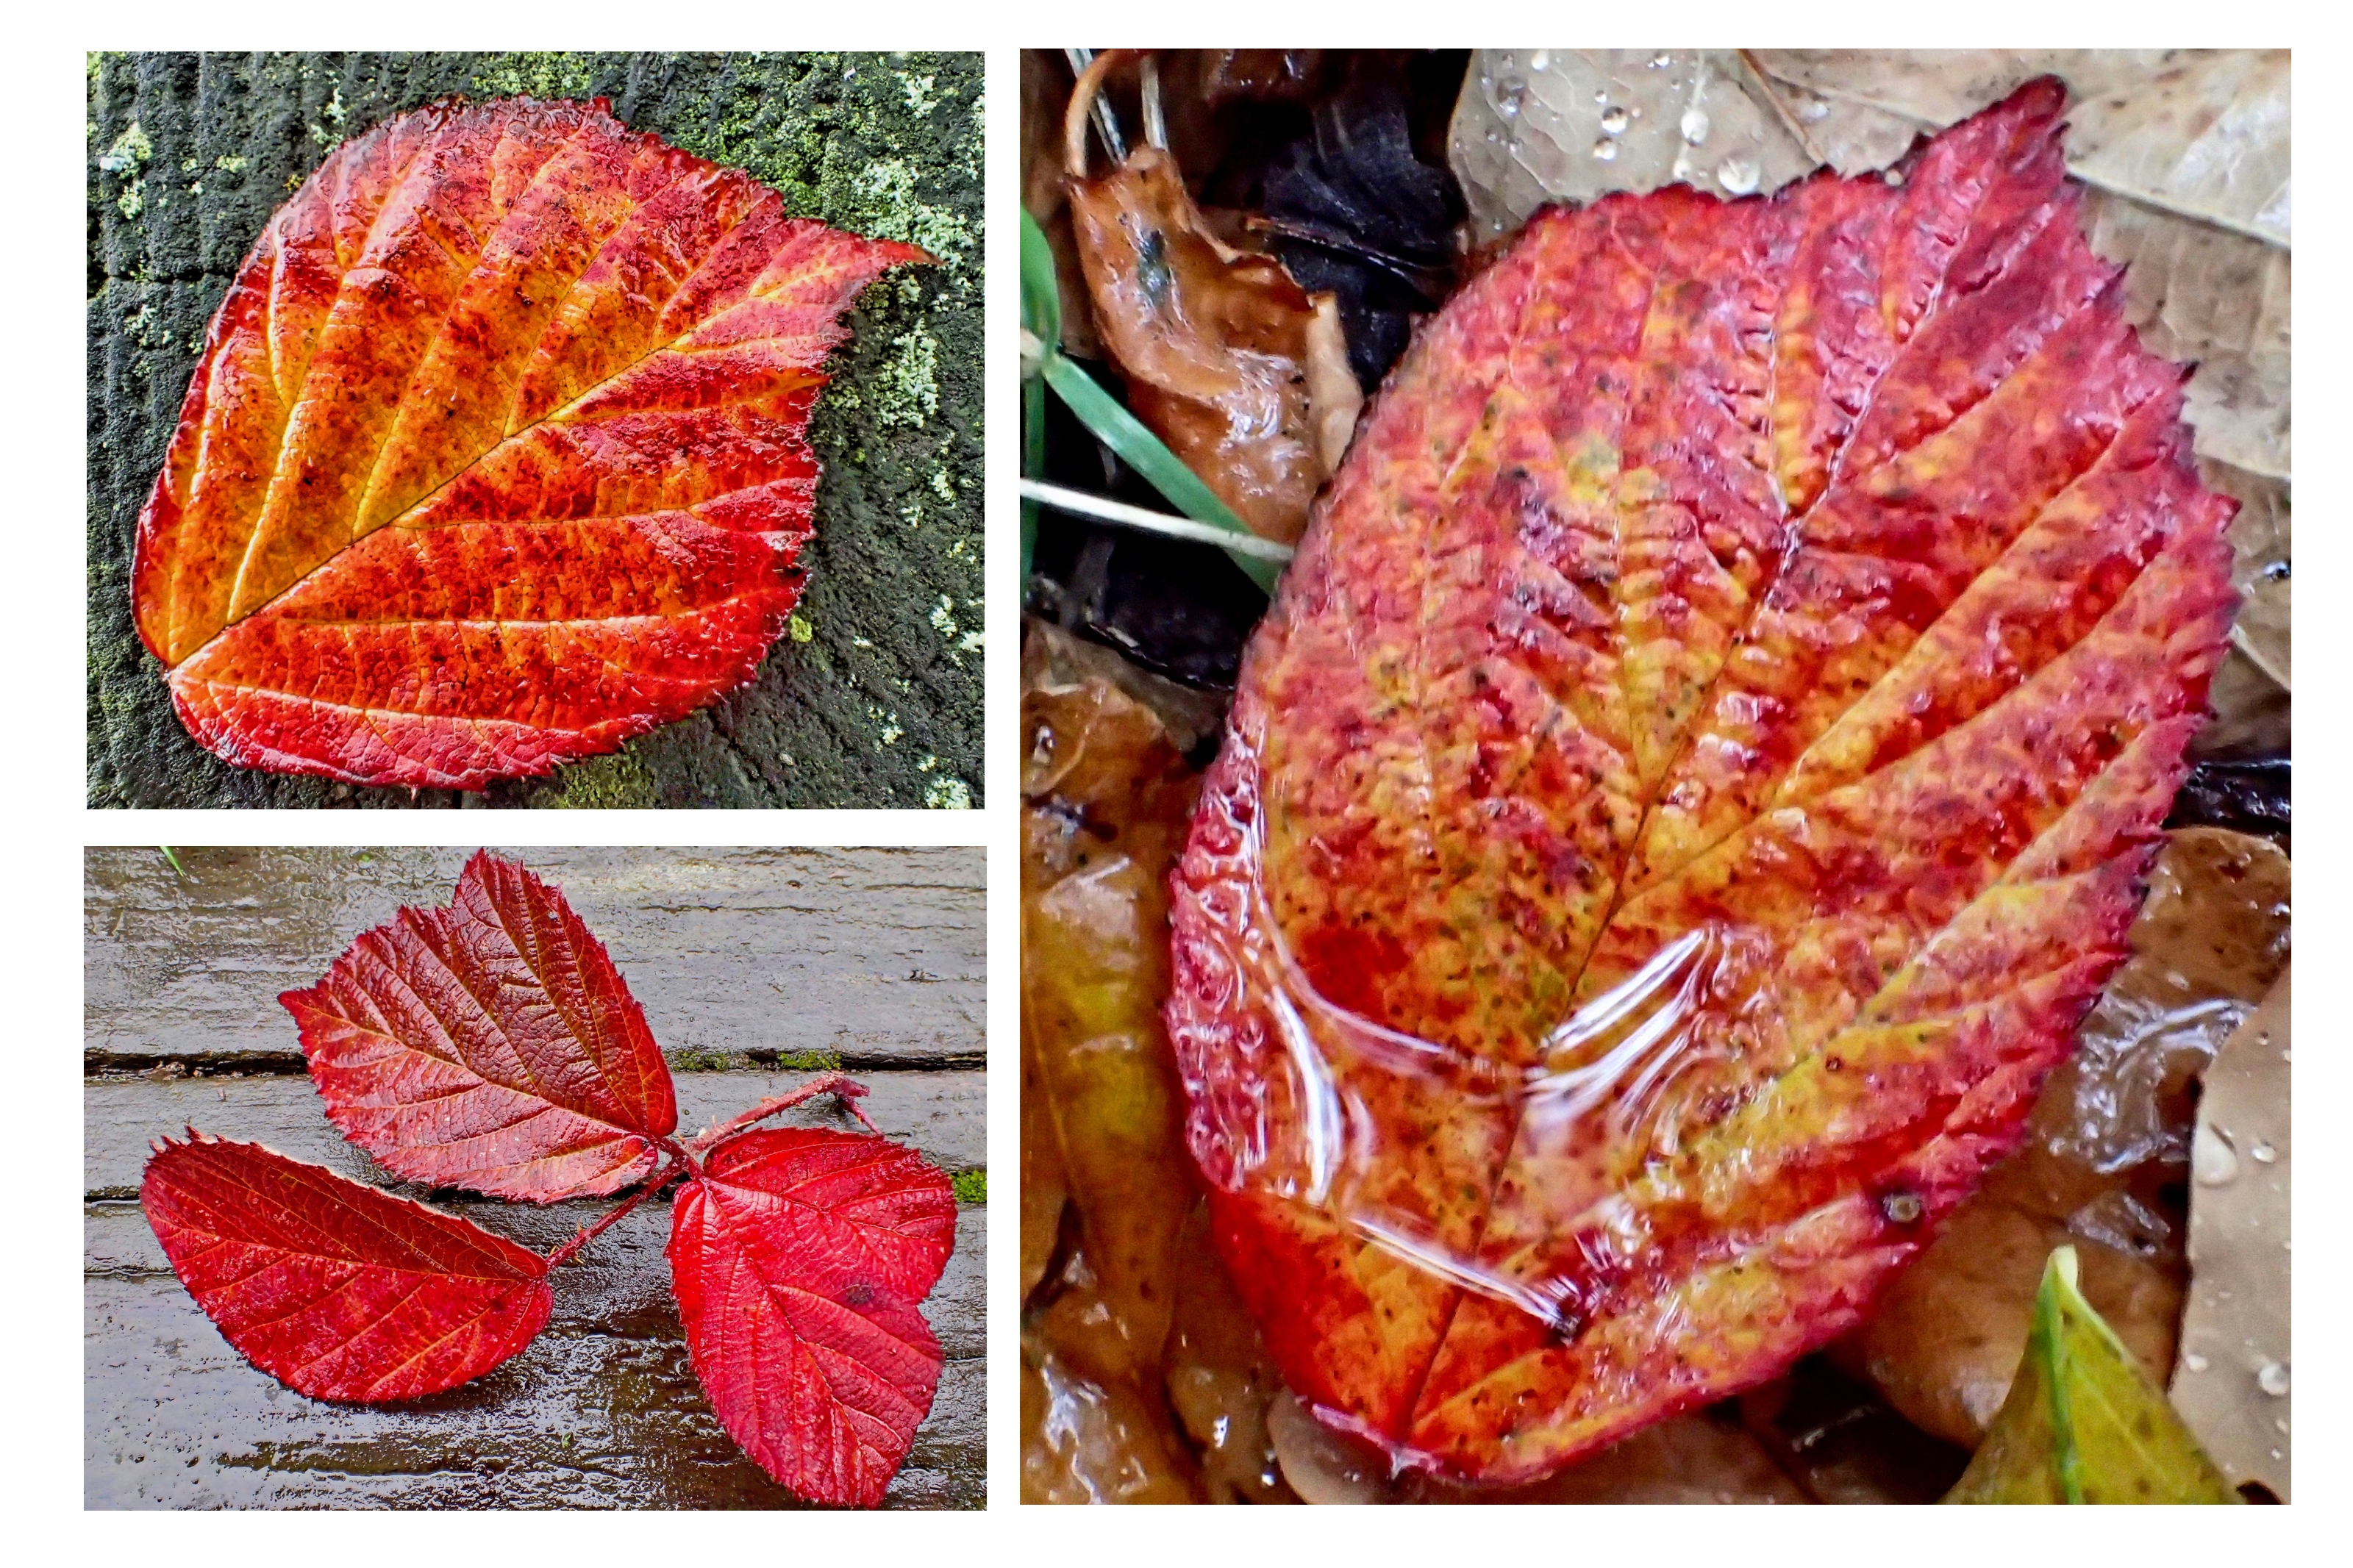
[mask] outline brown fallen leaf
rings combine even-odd
[[[2258,1482],[2284,1502],[2291,1500],[2290,1251],[2290,977],[2284,970],[2262,1005],[2224,1044],[2205,1075],[2194,1152],[2189,1246],[2191,1280],[2170,1393],[2171,1402],[2215,1462],[2233,1483]]]
[[[1162,147],[1138,146],[1110,174],[1087,178],[1087,110],[1124,51],[1105,51],[1082,78],[1065,115],[1065,190],[1098,335],[1126,380],[1129,407],[1253,530],[1288,543],[1303,529],[1310,502],[1336,463],[1362,397],[1345,363],[1336,312],[1306,294],[1274,258],[1237,249],[1212,231],[1188,193],[1174,158]]]

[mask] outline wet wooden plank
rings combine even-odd
[[[231,1349],[178,1284],[135,1203],[93,1203],[85,1208],[85,1505],[91,1508],[357,1507],[786,1508],[797,1502],[746,1458],[719,1426],[692,1374],[662,1255],[670,1205],[656,1199],[617,1224],[559,1276],[550,1327],[522,1353],[476,1382],[428,1399],[385,1406],[344,1406],[306,1398],[252,1368]],[[985,1209],[967,1205],[960,1215],[955,1251],[924,1310],[948,1356],[934,1405],[885,1502],[893,1507],[983,1507],[985,1500]],[[471,1219],[544,1250],[602,1211],[598,1204],[525,1206],[476,1202],[457,1206]]]
[[[839,1053],[851,1065],[978,1065],[985,1052],[986,879],[982,849],[556,849],[502,850],[554,880],[613,955],[667,1053]],[[391,919],[398,906],[447,903],[468,848],[184,848],[179,874],[155,848],[91,848],[85,859],[85,1052],[92,1066],[143,1066],[163,1058],[226,1065],[299,1058],[298,1036],[278,994],[313,984],[359,931]]]
[[[279,990],[311,983],[359,931],[387,919],[398,904],[446,901],[466,850],[182,849],[182,875],[153,849],[96,849],[86,857],[85,1065],[138,1062],[149,1068],[85,1079],[85,1491],[89,1507],[791,1507],[717,1425],[691,1373],[663,1255],[670,1205],[658,1198],[618,1223],[560,1275],[551,1328],[522,1354],[466,1388],[395,1407],[350,1407],[305,1399],[241,1361],[183,1290],[132,1201],[151,1142],[186,1126],[267,1144],[369,1182],[400,1186],[333,1131],[310,1085]],[[739,1068],[677,1073],[681,1131],[690,1132],[807,1080],[807,1070],[743,1070],[746,1050],[838,1052],[853,1059],[875,1122],[955,1173],[986,1163],[984,865],[979,850],[522,850],[517,857],[555,879],[614,953],[672,1059],[727,1058]],[[964,1207],[955,1253],[924,1310],[948,1356],[937,1399],[887,1500],[896,1507],[980,1507],[985,1500],[985,1207]],[[533,1208],[441,1192],[433,1202],[545,1252],[604,1213],[600,1201]],[[773,1124],[852,1125],[830,1101],[811,1101]]]
[[[345,1141],[328,1120],[307,1076],[153,1081],[143,1079],[85,1083],[85,1197],[94,1199],[133,1196],[153,1141],[193,1126],[217,1136],[266,1144],[291,1157],[327,1166],[354,1179],[376,1184],[401,1185],[364,1153]],[[863,1104],[867,1114],[885,1133],[916,1149],[950,1173],[986,1166],[986,1074],[968,1072],[877,1072],[860,1079],[871,1090]],[[807,1074],[683,1073],[675,1077],[681,1132],[691,1133],[807,1081]],[[856,1124],[828,1098],[804,1103],[762,1125],[854,1128]]]

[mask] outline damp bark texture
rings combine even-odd
[[[981,251],[982,70],[977,55],[104,54],[90,57],[87,108],[88,795],[101,806],[976,806],[981,804]],[[941,258],[877,283],[852,311],[808,433],[823,466],[807,595],[753,683],[612,754],[480,792],[375,790],[232,767],[201,748],[178,723],[158,665],[132,629],[128,583],[136,523],[175,424],[208,321],[267,218],[345,135],[450,93],[483,99],[515,94],[610,100],[620,119],[700,156],[741,167],[780,191],[789,211],[860,234],[908,240]]]

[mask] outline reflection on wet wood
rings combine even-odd
[[[323,1115],[277,992],[311,982],[355,934],[405,904],[446,901],[466,850],[180,849],[181,875],[155,849],[91,849],[85,868],[85,1063],[142,1062],[153,1070],[98,1072],[85,1082],[85,1504],[90,1507],[795,1507],[723,1433],[692,1375],[663,1256],[670,1204],[658,1198],[619,1222],[557,1275],[554,1318],[530,1349],[473,1384],[396,1406],[343,1406],[305,1398],[249,1366],[231,1350],[174,1278],[133,1199],[152,1140],[192,1124],[424,1198],[341,1139]],[[748,1050],[839,1052],[871,1090],[865,1109],[880,1126],[954,1173],[986,1164],[984,866],[980,850],[531,850],[517,856],[553,879],[610,949],[676,1067],[681,1131],[690,1132],[806,1080],[801,1070],[691,1070],[715,1056],[740,1064]],[[923,1308],[948,1357],[934,1405],[888,1496],[888,1507],[981,1507],[986,1492],[985,1314],[986,1208],[964,1205],[948,1268]],[[439,1192],[430,1201],[545,1253],[606,1211],[598,1201],[534,1208]],[[850,1126],[830,1100],[798,1107],[774,1124]]]
[[[554,1318],[529,1349],[480,1380],[428,1399],[385,1406],[343,1406],[305,1398],[255,1370],[235,1353],[181,1287],[134,1203],[86,1205],[85,1506],[92,1508],[343,1507],[792,1508],[797,1502],[750,1462],[719,1426],[692,1374],[662,1255],[670,1205],[651,1202],[606,1232],[579,1261],[558,1273]],[[888,1495],[887,1507],[981,1507],[985,1500],[984,1209],[968,1205],[960,1215],[955,1252],[924,1308],[948,1357],[934,1408]],[[599,1204],[525,1206],[477,1202],[453,1206],[475,1221],[544,1251],[603,1211]]]
[[[837,1052],[860,1069],[888,1059],[976,1066],[985,1033],[985,858],[980,848],[662,850],[526,848],[502,851],[554,881],[612,954],[667,1053]],[[153,847],[90,849],[85,859],[85,1050],[136,1059],[262,1052],[299,1067],[299,1037],[277,994],[312,983],[360,931],[390,919],[399,905],[445,904],[470,850],[462,848],[187,848],[176,850],[184,877]]]

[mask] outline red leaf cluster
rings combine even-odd
[[[137,536],[132,595],[142,639],[165,668],[177,711],[193,736],[231,763],[374,784],[474,788],[609,750],[749,680],[799,597],[818,466],[803,436],[844,310],[881,272],[929,256],[787,216],[776,192],[617,122],[607,105],[447,100],[393,119],[337,147],[266,226],[216,316]]]
[[[1542,1476],[1651,1421],[1762,1381],[1845,1328],[2016,1140],[2037,1088],[2115,963],[2230,624],[2228,503],[2200,485],[2180,419],[2182,371],[2143,352],[2124,321],[2116,272],[2089,250],[2063,169],[2060,85],[2046,79],[1926,144],[1884,178],[1812,177],[1769,198],[1725,203],[1683,186],[1542,214],[1423,331],[1365,424],[1256,637],[1174,888],[1176,986],[1168,1012],[1219,1245],[1289,1384],[1331,1424],[1373,1438],[1401,1466],[1497,1481]]]
[[[371,1403],[416,1398],[480,1377],[531,1343],[553,1308],[548,1274],[644,1198],[679,1181],[670,1255],[692,1361],[723,1426],[776,1480],[817,1502],[877,1506],[933,1402],[943,1358],[919,1309],[953,1250],[956,1205],[946,1176],[919,1155],[878,1135],[813,1129],[748,1131],[754,1122],[823,1092],[855,1110],[861,1087],[829,1074],[754,1108],[690,1145],[675,1141],[675,1099],[666,1063],[612,961],[556,889],[519,866],[480,853],[464,868],[450,908],[411,910],[358,938],[315,988],[285,994],[329,1116],[348,1137],[399,1176],[532,1202],[638,1191],[547,1258],[461,1219],[255,1146],[202,1136],[159,1142],[142,1182],[142,1204],[177,1274],[235,1348],[262,1371],[314,1397]]]

